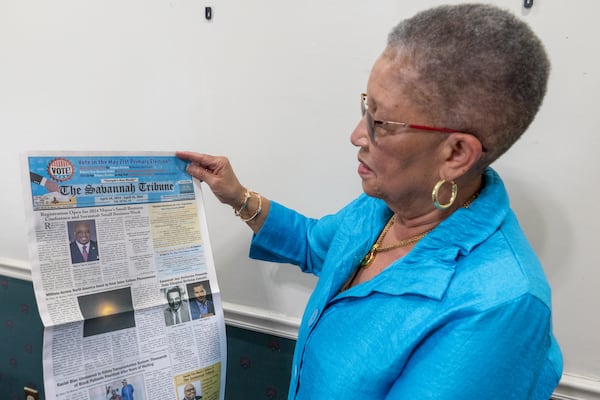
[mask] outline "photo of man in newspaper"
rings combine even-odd
[[[99,259],[98,245],[96,237],[95,220],[83,220],[81,221],[72,221],[68,222],[71,258],[72,264],[82,263],[94,261],[98,261]]]
[[[121,396],[123,400],[134,400],[134,390],[135,392],[134,386],[130,383],[128,383],[127,379],[123,379],[121,383],[122,385],[121,392]]]
[[[215,315],[215,311],[210,288],[210,283],[207,281],[206,281],[192,283],[187,285],[187,290],[190,295],[190,301],[189,301],[191,316],[192,320],[209,317]]]
[[[184,299],[184,291],[178,286],[174,286],[167,289],[163,289],[168,305],[164,310],[165,322],[167,326],[170,326],[190,321],[190,310],[188,301]]]
[[[201,388],[199,380],[198,382],[191,382],[186,384],[182,387],[179,388],[179,394],[180,392],[179,400],[201,400],[202,398]]]

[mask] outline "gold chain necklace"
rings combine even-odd
[[[360,266],[364,268],[368,268],[372,263],[375,258],[376,254],[394,249],[408,246],[415,243],[427,235],[432,229],[429,230],[417,235],[394,244],[385,247],[381,247],[381,243],[390,228],[393,224],[395,220],[395,215],[393,215],[386,224],[384,228],[377,239],[375,243],[367,254],[365,255],[360,264]]]
[[[381,247],[381,243],[388,231],[395,221],[395,213],[388,221],[374,244],[366,255],[365,255],[360,263],[360,267],[367,268],[372,264],[377,254],[383,252],[403,247],[406,247],[417,242],[433,230],[433,228],[422,233],[389,246],[385,247]],[[479,193],[476,193],[461,206],[464,208],[468,208],[471,204],[478,196]]]

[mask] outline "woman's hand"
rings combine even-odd
[[[239,181],[234,172],[228,159],[222,156],[215,156],[193,152],[181,151],[177,151],[176,156],[183,160],[189,161],[186,171],[194,177],[204,182],[208,185],[219,201],[232,207],[237,210],[244,201],[246,189]]]

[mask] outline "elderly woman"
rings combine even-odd
[[[506,12],[490,5],[467,4],[432,8],[398,24],[389,35],[388,44],[372,68],[365,94],[360,97],[362,118],[351,135],[351,143],[358,148],[358,170],[364,193],[337,213],[318,219],[308,218],[241,186],[226,158],[181,151],[177,156],[189,161],[188,172],[208,184],[220,201],[229,205],[255,231],[250,252],[252,258],[298,265],[304,271],[320,277],[306,308],[297,339],[289,399],[549,399],[562,373],[562,356],[552,332],[550,290],[542,268],[517,221],[501,179],[489,165],[511,147],[532,121],[544,97],[550,65],[541,42],[523,22]]]

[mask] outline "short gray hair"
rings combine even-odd
[[[452,6],[442,6],[429,9],[399,23],[388,35],[388,48],[395,49],[413,65],[418,77],[414,85],[419,88],[414,97],[416,103],[436,124],[475,134],[488,150],[483,163],[488,165],[499,157],[515,143],[534,119],[545,95],[550,68],[550,63],[542,43],[528,25],[510,13],[494,6],[481,4],[461,4]]]

